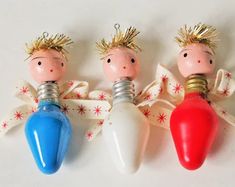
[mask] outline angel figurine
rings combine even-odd
[[[140,47],[135,42],[135,38],[139,33],[134,27],[130,27],[124,32],[120,31],[120,24],[115,24],[116,33],[110,42],[103,39],[96,44],[101,54],[103,69],[106,76],[113,84],[111,97],[108,93],[100,93],[96,91],[89,93],[90,98],[98,98],[98,95],[106,95],[103,98],[108,100],[112,104],[112,108],[110,112],[107,116],[104,121],[99,121],[87,131],[87,137],[89,140],[93,140],[97,134],[101,131],[114,163],[121,173],[133,173],[137,171],[140,166],[145,150],[148,141],[150,124],[158,125],[164,128],[165,118],[160,112],[162,111],[156,110],[158,106],[157,102],[161,102],[158,96],[161,94],[161,87],[152,83],[145,88],[141,93],[135,95],[135,90],[133,81],[139,73],[140,67],[140,62],[138,52],[140,51]],[[152,91],[152,96],[147,92],[150,90]]]
[[[149,133],[149,122],[142,112],[137,108],[134,102],[135,91],[133,81],[136,77],[139,71],[139,59],[137,52],[140,48],[135,44],[134,39],[139,33],[134,27],[130,27],[123,33],[120,29],[118,24],[115,25],[116,30],[116,34],[110,43],[103,39],[97,46],[101,53],[103,64],[103,69],[106,76],[113,84],[112,91],[113,89],[113,106],[110,112],[104,121],[103,130],[103,136],[113,160],[118,169],[123,173],[133,173],[138,169],[142,159],[148,139]]]
[[[72,128],[69,118],[76,116],[88,119],[103,119],[109,109],[109,103],[105,101],[91,101],[88,97],[88,83],[84,81],[68,81],[61,85],[60,84],[60,80],[64,75],[68,64],[65,47],[66,47],[72,43],[71,39],[63,34],[50,35],[47,33],[43,33],[43,35],[39,37],[30,44],[26,45],[29,56],[29,67],[32,78],[39,84],[37,91],[28,83],[24,82],[17,86],[17,96],[21,99],[28,103],[15,109],[2,121],[0,132],[1,136],[14,126],[21,124],[26,121],[25,132],[28,143],[38,168],[45,174],[53,174],[59,169],[67,152],[72,133]],[[100,112],[96,112],[98,108]]]
[[[179,34],[176,38],[176,40],[181,48],[182,48],[178,55],[177,65],[180,73],[186,78],[185,85],[184,87],[169,70],[160,65],[158,67],[156,80],[155,84],[160,84],[163,88],[164,97],[162,99],[169,101],[170,110],[166,110],[166,106],[160,106],[163,112],[167,113],[170,120],[168,122],[180,163],[184,167],[189,170],[194,170],[199,168],[203,163],[216,137],[219,123],[218,120],[219,117],[223,119],[233,126],[235,125],[235,118],[219,105],[218,102],[231,96],[235,89],[235,83],[231,73],[223,69],[218,69],[216,76],[209,76],[214,72],[215,64],[215,49],[217,45],[218,38],[218,34],[215,28],[205,24],[200,23],[192,27],[183,26],[179,31]]]

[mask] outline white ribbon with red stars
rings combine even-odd
[[[84,81],[79,81],[76,80],[72,81],[68,81],[59,86],[60,90],[60,99],[61,109],[70,119],[76,116],[80,117],[84,119],[104,119],[111,107],[108,101],[102,100],[93,100],[88,97],[88,83]],[[0,136],[5,134],[9,130],[15,126],[17,126],[25,122],[29,116],[37,110],[38,102],[37,94],[35,88],[29,83],[25,81],[21,81],[16,88],[16,97],[25,102],[25,104],[13,109],[0,123]]]
[[[143,113],[149,120],[150,124],[168,129],[170,124],[170,117],[172,112],[175,107],[183,101],[185,92],[184,88],[171,72],[159,64],[157,68],[156,75],[156,79],[141,91],[135,98],[135,104]],[[208,98],[212,106],[220,118],[224,119],[228,123],[235,126],[235,117],[227,112],[224,108],[219,105],[218,106],[218,102],[227,98],[231,96],[235,89],[235,80],[232,79],[232,74],[225,70],[221,69],[217,71],[216,78],[208,80],[208,85],[209,91]],[[102,130],[103,120],[98,120],[86,133],[86,137],[89,141],[93,140],[96,136]],[[102,94],[102,98],[107,100],[111,103],[112,98],[110,94],[99,91],[94,91],[89,94],[90,98],[94,99],[98,99]]]

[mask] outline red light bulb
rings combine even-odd
[[[206,157],[215,138],[217,132],[218,126],[218,119],[217,115],[207,101],[203,98],[202,93],[197,92],[186,94],[184,100],[173,112],[171,116],[170,123],[171,123],[170,128],[177,152],[181,165],[187,169],[192,170],[199,168],[203,163]]]

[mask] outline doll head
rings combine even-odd
[[[127,77],[132,80],[136,77],[139,71],[139,60],[137,55],[136,52],[131,49],[124,47],[117,47],[110,50],[103,59],[103,69],[105,74],[109,79],[110,81],[114,82],[122,78]]]
[[[199,23],[193,28],[185,26],[185,27],[180,29],[179,32],[179,36],[175,38],[179,45],[182,49],[179,54],[178,57],[177,62],[178,68],[181,74],[185,77],[187,77],[193,74],[210,74],[214,71],[215,65],[215,53],[214,51],[216,47],[217,37],[217,33],[215,28]]]
[[[141,49],[134,43],[134,37],[140,32],[137,32],[135,28],[131,27],[127,29],[126,33],[122,33],[119,29],[119,25],[115,25],[116,30],[116,34],[113,38],[111,42],[107,42],[103,39],[100,43],[97,43],[97,46],[100,51],[102,55],[103,67],[104,72],[110,81],[114,82],[119,80],[123,78],[127,78],[131,80],[135,79],[138,73],[140,68],[139,59],[136,51]]]
[[[64,47],[72,43],[71,39],[63,35],[47,36],[49,35],[44,33],[43,35],[33,42],[32,43],[30,47],[27,46],[28,54],[30,55],[29,58],[30,59],[29,66],[30,72],[34,80],[38,82],[38,83],[42,83],[48,81],[58,81],[62,78],[65,73],[67,64],[67,59],[65,55],[65,51]]]

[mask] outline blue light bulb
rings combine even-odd
[[[61,112],[59,104],[53,99],[47,99],[42,99],[39,104],[38,111],[31,115],[26,123],[25,132],[28,143],[30,147],[35,160],[38,167],[43,173],[48,174],[52,174],[56,172],[60,167],[66,154],[71,137],[72,132],[71,125],[69,120],[63,112]]]

